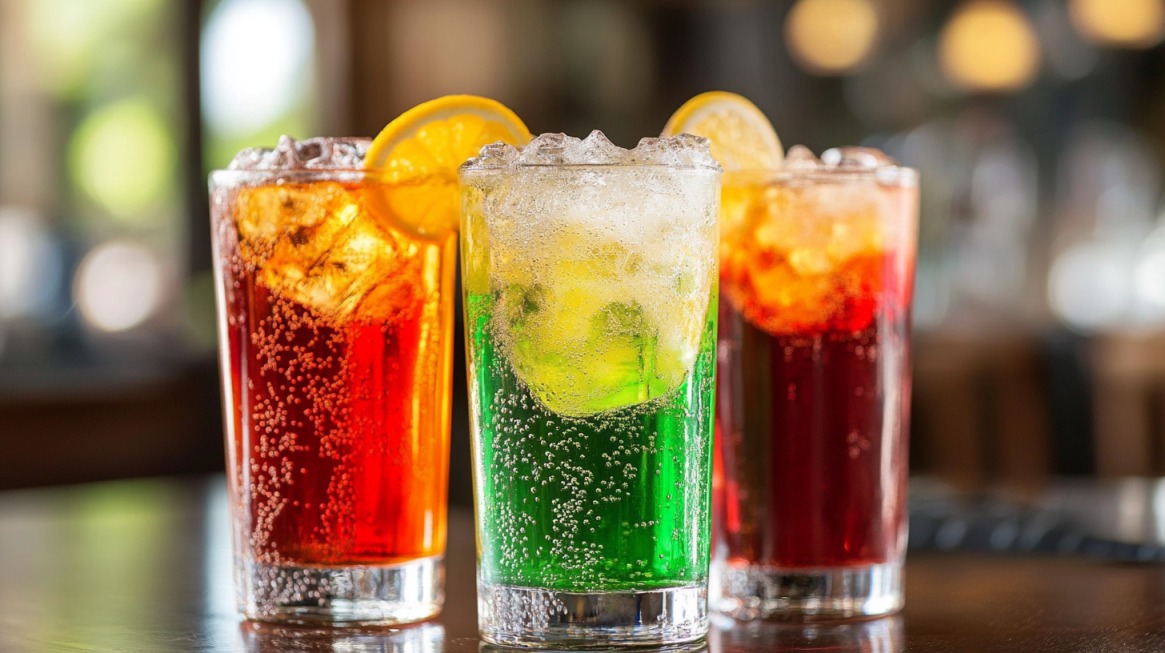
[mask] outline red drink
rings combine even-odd
[[[725,176],[721,257],[722,294],[718,383],[718,450],[722,471],[721,489],[714,498],[714,521],[726,599],[721,607],[741,617],[821,617],[884,613],[900,606],[899,572],[905,544],[906,461],[909,395],[908,341],[917,185],[912,171],[886,167],[875,169],[838,167],[760,176]]]
[[[424,356],[441,343],[434,337],[439,328],[431,328],[429,342],[425,341],[424,307],[420,296],[402,292],[390,319],[353,319],[337,326],[267,287],[254,270],[240,265],[238,280],[250,292],[232,293],[228,334],[232,385],[246,394],[238,404],[239,436],[236,440],[235,469],[245,490],[240,499],[251,525],[249,544],[256,558],[269,563],[324,564],[390,564],[444,552],[445,492],[444,460],[447,456],[444,410],[439,396],[417,403],[434,382]],[[418,260],[413,273],[420,284]]]
[[[731,338],[745,344],[720,358],[721,455],[734,474],[726,482],[720,510],[724,517],[723,535],[729,562],[756,563],[784,568],[838,567],[887,562],[900,556],[902,539],[901,493],[906,489],[903,457],[884,455],[905,446],[905,402],[890,408],[900,413],[887,419],[878,359],[889,347],[900,347],[906,331],[905,319],[883,326],[870,325],[859,331],[832,330],[801,335],[772,335],[750,325],[726,303],[722,308],[723,342]],[[742,418],[731,416],[731,398],[740,394],[773,397]],[[883,445],[883,423],[894,422],[889,451]],[[903,387],[907,379],[887,379]],[[752,509],[729,508],[752,504]],[[882,338],[879,333],[897,332]]]
[[[226,171],[211,178],[227,422],[228,467],[241,609],[251,618],[314,622],[401,622],[427,617],[441,608],[441,563],[445,540],[455,234],[428,240],[398,229],[374,211],[368,196],[384,183],[358,171]]]

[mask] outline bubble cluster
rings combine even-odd
[[[708,518],[707,475],[710,459],[711,383],[714,360],[714,332],[710,324],[702,336],[700,362],[676,394],[629,408],[580,417],[565,416],[551,411],[519,380],[507,360],[490,354],[497,351],[488,335],[475,339],[470,362],[481,464],[483,533],[482,572],[489,581],[578,591],[627,589],[690,584],[703,578],[702,553],[706,544],[700,537]]]
[[[478,595],[479,621],[482,637],[488,641],[526,647],[565,649],[591,647],[604,643],[616,648],[640,645],[653,645],[663,642],[685,642],[702,638],[707,631],[706,588],[701,584],[679,587],[623,593],[588,593],[560,592],[532,587],[494,585],[479,578]]]

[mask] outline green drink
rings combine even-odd
[[[493,145],[463,167],[463,265],[479,542],[479,619],[483,636],[494,643],[562,646],[667,643],[695,640],[705,634],[716,327],[716,258],[719,170],[698,139],[647,140],[631,152],[614,147],[597,132],[584,141],[553,135],[540,136],[522,151]]]
[[[489,294],[468,296],[475,364],[473,382],[479,395],[501,399],[482,406],[479,413],[480,461],[484,541],[492,544],[481,552],[482,573],[492,582],[578,592],[661,588],[703,584],[706,575],[708,540],[702,521],[708,513],[707,483],[710,470],[710,423],[713,410],[706,392],[713,382],[715,323],[708,320],[695,367],[682,386],[665,398],[590,416],[568,416],[549,410],[520,380],[489,334],[495,300]]]

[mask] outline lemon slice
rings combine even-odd
[[[671,117],[664,128],[662,135],[667,138],[684,132],[709,139],[712,154],[726,171],[776,168],[783,160],[783,148],[774,128],[764,114],[752,102],[737,94],[721,91],[711,91],[695,96],[682,105]]]
[[[466,160],[477,155],[482,146],[499,141],[521,147],[531,140],[531,134],[523,122],[507,107],[491,99],[468,95],[450,95],[423,103],[407,111],[388,124],[374,140],[364,160],[365,169],[378,171],[387,183],[371,185],[367,197],[374,214],[391,228],[428,238],[439,238],[457,230],[459,221],[458,167]]]

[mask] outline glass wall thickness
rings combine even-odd
[[[215,172],[211,178],[212,218],[227,439],[228,472],[240,609],[250,618],[281,621],[340,623],[396,623],[420,620],[441,609],[445,540],[451,368],[452,296],[456,240],[453,234],[441,242],[420,239],[385,225],[366,206],[365,195],[382,182],[359,171]]]
[[[820,619],[889,613],[902,606],[901,567],[905,550],[908,412],[910,395],[909,328],[918,204],[917,174],[908,168],[887,167],[876,169],[819,168],[815,171],[726,174],[722,205],[721,291],[715,527],[717,576],[714,606],[739,618]]]
[[[484,638],[495,643],[575,647],[689,641],[705,634],[717,298],[715,247],[719,174],[712,169],[610,165],[606,166],[529,166],[463,171],[462,252],[479,553],[479,620]]]

